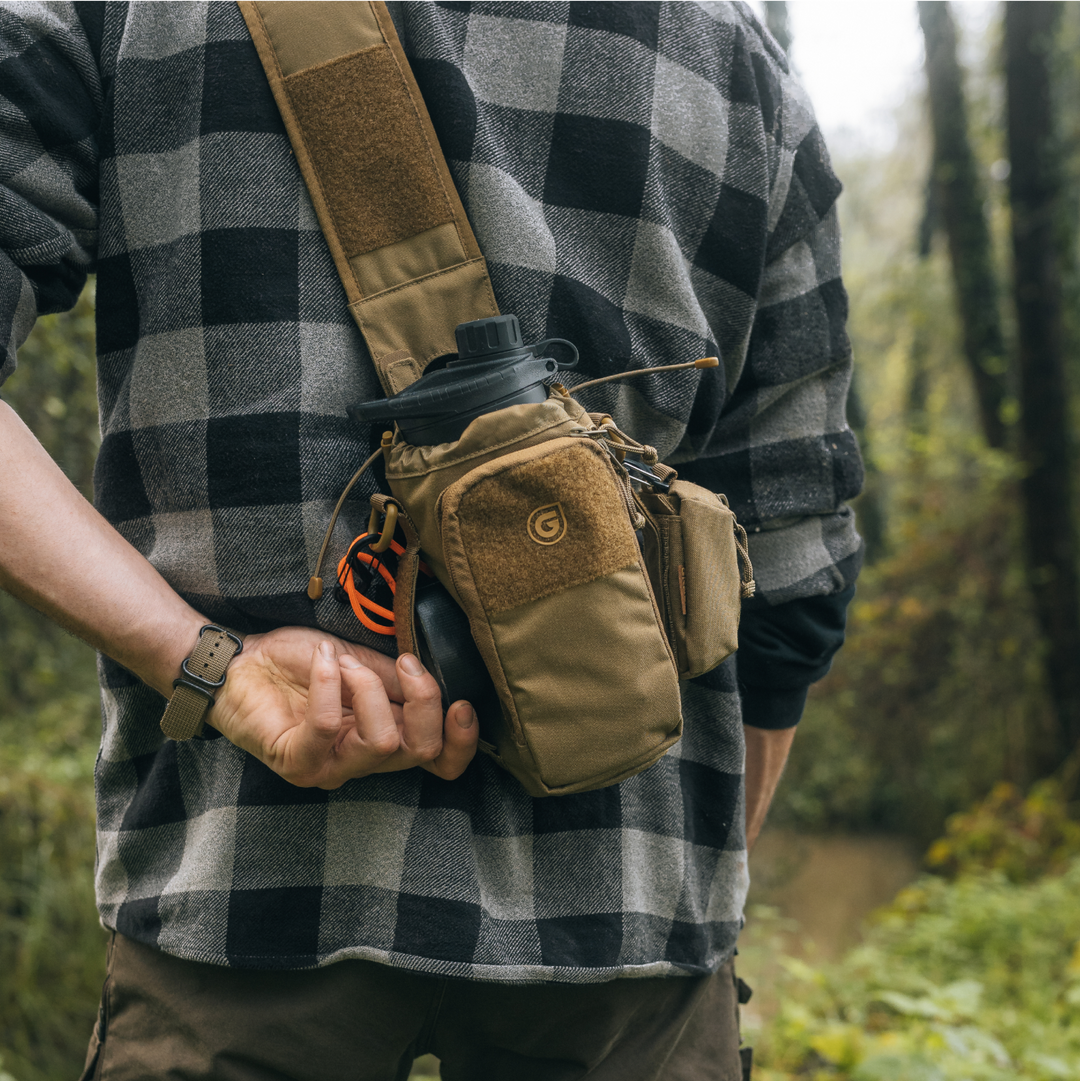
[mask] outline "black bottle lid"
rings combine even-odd
[[[492,354],[519,352],[525,349],[522,339],[519,321],[515,315],[503,315],[457,325],[455,335],[458,347],[458,358],[455,363],[487,357]]]
[[[392,398],[350,406],[346,412],[355,420],[366,425],[375,421],[396,422],[404,438],[415,446],[457,441],[473,418],[513,404],[543,402],[548,396],[545,381],[559,371],[575,367],[579,352],[570,342],[555,338],[532,345],[523,345],[517,316],[504,315],[457,325],[455,333],[460,353],[443,368],[426,373],[416,382]]]

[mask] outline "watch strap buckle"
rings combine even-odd
[[[239,635],[217,624],[206,624],[201,628],[195,650],[181,663],[181,674],[173,683],[174,691],[160,723],[163,732],[169,738],[180,741],[189,739],[201,733],[206,713],[216,702],[215,692],[224,685],[228,664],[243,650],[243,641]]]

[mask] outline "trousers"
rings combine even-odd
[[[317,970],[261,971],[232,969],[179,959],[114,933],[109,947],[108,973],[82,1079],[119,1081],[154,1078],[242,1081],[406,1081],[415,1058],[430,1053],[441,1059],[441,1076],[448,1081],[562,1081],[585,1078],[606,1081],[739,1081],[741,1076],[735,979],[730,962],[711,976],[613,980],[609,983],[513,985],[440,978],[361,960],[347,960]]]

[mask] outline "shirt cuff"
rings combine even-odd
[[[801,718],[807,697],[808,686],[792,690],[765,689],[746,685],[740,679],[738,686],[742,707],[743,725],[770,730],[788,729],[796,726]]]

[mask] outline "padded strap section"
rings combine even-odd
[[[434,357],[457,351],[453,332],[457,323],[498,315],[486,267],[385,4],[361,2],[319,3],[240,0],[239,6],[263,64],[355,318],[367,342],[385,391],[395,394],[417,378]]]

